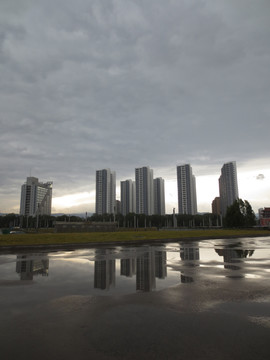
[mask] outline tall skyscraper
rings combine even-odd
[[[38,178],[34,177],[27,177],[26,183],[22,185],[21,190],[20,215],[26,216],[47,215],[51,215],[52,191],[52,182],[42,183],[38,181]]]
[[[197,207],[196,186],[196,182],[195,177],[192,173],[192,167],[188,164],[184,164],[186,165],[177,166],[177,173],[178,195],[178,214],[189,214],[193,215],[197,213]]]
[[[135,168],[135,175],[136,197],[136,213],[141,214],[152,215],[154,210],[154,204],[153,181],[153,170],[148,167],[144,167],[140,168]]]
[[[153,183],[154,187],[154,214],[163,215],[165,215],[165,198],[164,181],[165,180],[160,177],[153,180],[155,181]]]
[[[135,182],[129,179],[129,180],[122,181],[120,182],[121,192],[121,212],[123,215],[127,215],[129,213],[135,213],[136,211],[136,205],[135,186]]]
[[[221,175],[219,179],[220,204],[221,216],[225,216],[227,209],[228,206],[232,205],[235,200],[238,199],[238,189],[237,174],[236,163],[234,160],[233,162],[229,162],[224,164],[221,170]]]
[[[116,177],[115,172],[113,172],[109,169],[96,170],[96,214],[101,215],[106,213],[111,214],[115,213],[116,193]]]

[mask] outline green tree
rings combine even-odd
[[[235,200],[233,204],[227,208],[227,211],[225,217],[225,226],[228,227],[250,227],[255,225],[256,223],[256,218],[251,206],[247,200],[246,200],[239,199]]]

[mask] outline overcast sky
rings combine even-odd
[[[116,171],[117,185],[123,180],[134,177],[134,167],[149,166],[154,169],[154,177],[163,176],[166,182],[167,212],[172,212],[172,207],[177,206],[176,189],[176,165],[190,163],[197,180],[198,211],[210,211],[211,202],[218,193],[218,179],[223,163],[234,160],[238,164],[239,196],[250,201],[256,212],[258,207],[270,206],[269,138],[270,130],[270,0],[262,0],[47,0],[0,0],[0,212],[19,212],[21,186],[31,174],[43,182],[53,181],[53,212],[94,211],[95,183],[95,170],[106,168]]]

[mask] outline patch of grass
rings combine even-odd
[[[110,232],[69,233],[45,233],[23,234],[18,234],[0,235],[0,246],[22,245],[20,246],[34,245],[72,244],[95,243],[127,242],[139,240],[159,240],[172,239],[179,240],[187,238],[207,238],[205,237],[213,238],[257,236],[270,236],[270,232],[267,230],[260,230],[248,229],[244,230],[240,229],[210,229],[204,230],[200,229],[201,230],[159,231],[132,231]]]

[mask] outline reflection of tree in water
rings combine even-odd
[[[215,249],[215,251],[219,256],[223,256],[224,260],[224,268],[229,269],[236,270],[240,270],[241,268],[242,267],[236,265],[232,265],[230,264],[242,263],[242,259],[253,256],[254,250],[250,250],[244,249],[234,248],[241,246],[241,244],[237,244],[227,248],[219,249]]]

